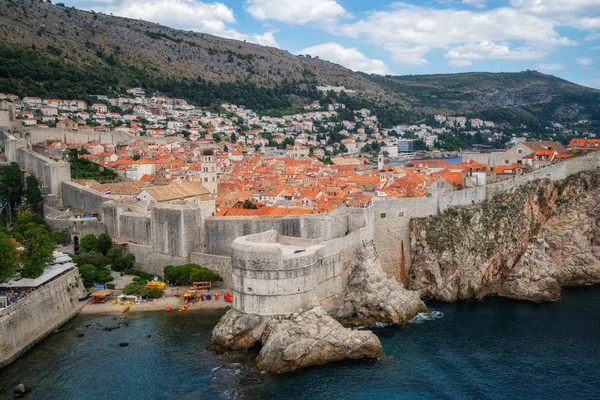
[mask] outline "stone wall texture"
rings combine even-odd
[[[14,360],[65,323],[78,313],[83,305],[78,299],[84,295],[84,287],[77,270],[73,269],[60,277],[50,282],[14,305],[0,312],[0,368]]]

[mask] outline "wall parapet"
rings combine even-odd
[[[84,289],[77,269],[75,268],[30,294],[18,303],[0,312],[0,353],[0,368],[13,361],[36,344],[65,323],[78,313],[85,303],[79,302],[78,298],[83,297]]]

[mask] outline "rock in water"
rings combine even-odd
[[[285,372],[309,366],[326,364],[330,362],[348,359],[375,358],[384,354],[380,341],[375,334],[369,331],[361,331],[344,328],[341,324],[331,317],[319,306],[290,318],[275,318],[270,321],[263,334],[263,346],[257,359],[257,367],[260,369],[279,372]]]
[[[257,365],[260,369],[281,372],[286,372],[309,366],[347,359],[372,358],[385,354],[376,335],[369,331],[361,331],[345,328],[319,306],[299,314],[269,317],[245,314],[230,309],[221,319],[213,331],[211,349],[218,351],[237,350],[246,350],[261,342],[262,347],[257,360]]]
[[[30,388],[25,385],[21,383],[14,389],[14,398],[20,398],[24,397],[25,394],[31,391],[31,388]]]
[[[351,272],[344,297],[344,303],[342,307],[333,310],[329,313],[344,325],[350,326],[373,325],[378,322],[384,322],[398,324],[408,323],[418,313],[428,311],[425,303],[421,300],[418,292],[404,289],[398,281],[383,272],[376,254],[373,242],[366,242]]]
[[[242,313],[230,308],[226,313],[219,321],[213,330],[212,337],[212,343],[210,349],[220,352],[232,350],[246,350],[252,347],[261,340],[262,335],[269,317],[264,317]]]

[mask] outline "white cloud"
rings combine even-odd
[[[537,66],[537,69],[544,70],[551,70],[549,71],[556,70],[560,70],[564,69],[564,65],[559,63],[553,63],[549,64],[541,64]]]
[[[374,73],[383,75],[392,73],[382,60],[375,59],[371,59],[366,56],[355,48],[346,48],[336,43],[326,43],[307,48],[301,51],[300,54],[308,54],[312,56],[318,56],[323,59],[340,64],[354,71],[361,71],[367,73]]]
[[[274,32],[266,32],[262,35],[256,34],[254,36],[254,42],[261,45],[279,48],[279,46],[276,41],[274,36]]]
[[[590,34],[585,37],[584,40],[587,41],[591,41],[600,40],[600,32],[595,33],[591,34]]]
[[[380,11],[370,12],[363,20],[338,26],[335,32],[354,38],[364,38],[373,44],[388,50],[396,62],[419,65],[427,63],[426,54],[434,48],[458,52],[449,58],[459,58],[465,60],[504,58],[521,59],[540,59],[558,46],[575,44],[569,39],[556,32],[553,22],[534,15],[523,15],[513,8],[505,7],[482,11],[476,11],[445,9],[436,9],[397,3],[391,11]],[[459,53],[457,49],[467,46],[471,48],[468,52]],[[480,46],[486,42],[488,46]],[[470,58],[464,56],[470,54]]]
[[[581,57],[574,60],[579,64],[583,66],[588,66],[592,64],[593,63],[593,59],[588,57]]]
[[[290,24],[294,24],[303,25],[312,22],[318,21],[332,23],[338,18],[347,15],[346,10],[335,0],[248,0],[244,9],[256,19],[261,21],[270,19]]]
[[[206,3],[195,0],[129,0],[121,2],[109,3],[96,10],[130,18],[137,18],[162,24],[175,28],[213,33],[218,33],[226,30],[226,24],[236,22],[233,11],[222,3]]]
[[[448,62],[450,66],[461,67],[471,66],[472,65],[472,61],[468,60],[452,60]]]
[[[499,45],[493,42],[484,42],[472,43],[452,48],[445,54],[445,58],[451,60],[449,64],[457,66],[457,61],[466,61],[488,59],[506,59],[525,60],[538,59],[544,57],[547,53],[538,51],[529,47],[521,47],[514,49],[510,49],[508,45],[504,44]]]
[[[461,2],[464,4],[471,5],[478,8],[485,8],[486,6],[486,0],[462,0]]]
[[[221,2],[207,3],[196,0],[122,0],[112,1],[105,1],[101,7],[95,6],[96,11],[154,22],[174,28],[207,33],[227,38],[251,42],[267,46],[279,47],[272,32],[249,34],[242,33],[227,26],[237,22],[231,9]]]
[[[571,26],[583,30],[597,29],[600,25],[600,18],[596,17],[588,17],[591,16],[596,16],[600,15],[600,1],[596,0],[511,0],[510,4],[524,14],[535,15],[545,18],[552,21],[557,24]]]

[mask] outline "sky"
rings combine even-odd
[[[192,0],[62,0],[67,6],[155,22],[175,28],[200,32],[281,48],[295,54],[308,54],[337,63],[356,71],[394,75],[469,72],[473,71],[514,72],[530,69],[550,74],[590,87],[600,88],[600,0],[431,0],[399,2],[375,0],[222,0],[213,2]]]

